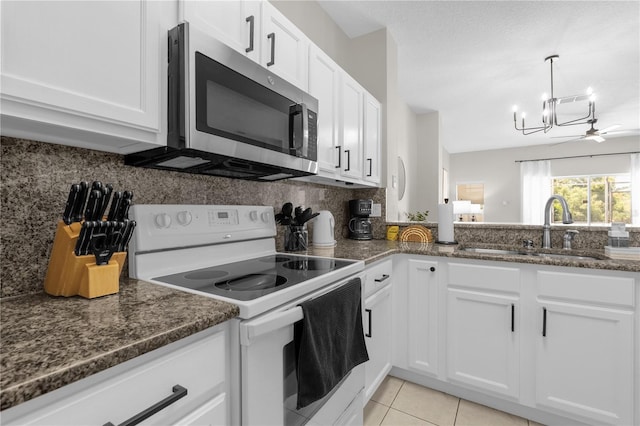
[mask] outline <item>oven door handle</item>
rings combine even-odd
[[[298,321],[303,319],[304,315],[301,307],[297,306],[282,312],[270,315],[268,315],[264,318],[256,320],[252,320],[250,324],[241,324],[240,342],[244,346],[248,346],[251,344],[251,340],[260,336],[293,324]]]

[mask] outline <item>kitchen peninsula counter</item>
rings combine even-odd
[[[635,272],[640,272],[640,261],[610,259],[604,256],[604,249],[596,250],[572,250],[568,253],[573,255],[598,257],[594,260],[588,260],[568,257],[564,258],[521,255],[507,255],[478,253],[463,251],[464,244],[457,245],[444,245],[432,243],[408,243],[395,241],[379,240],[360,241],[344,239],[339,241],[334,248],[312,248],[308,253],[315,255],[360,260],[364,260],[366,265],[394,254],[411,254],[497,261],[570,267]],[[479,243],[465,245],[480,248],[495,248],[519,251],[523,251],[522,247],[517,247],[506,245]],[[535,249],[531,252],[541,253],[568,254],[561,249]]]
[[[235,305],[134,279],[122,279],[119,293],[90,300],[79,297],[55,297],[42,293],[0,299],[0,344],[1,350],[0,409],[6,409],[89,376],[236,317],[240,311]]]

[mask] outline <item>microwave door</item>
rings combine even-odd
[[[308,158],[309,150],[309,124],[308,109],[305,103],[290,106],[289,134],[290,148],[292,154],[298,157]]]

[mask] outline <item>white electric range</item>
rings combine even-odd
[[[240,309],[238,323],[241,365],[241,418],[244,425],[357,424],[362,424],[362,390],[364,386],[364,365],[358,366],[325,398],[301,410],[295,410],[297,387],[293,335],[294,324],[303,318],[299,303],[336,289],[354,278],[363,278],[364,263],[360,261],[275,252],[276,227],[273,208],[264,206],[190,205],[133,205],[128,216],[138,223],[129,248],[129,273],[131,277],[225,301],[238,305]]]

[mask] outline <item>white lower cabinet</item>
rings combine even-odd
[[[517,297],[456,289],[448,289],[447,320],[447,376],[449,380],[507,396],[517,398],[519,393],[519,332],[515,327],[515,317],[518,301]]]
[[[618,424],[625,425],[638,424],[638,419],[633,423],[634,400],[637,405],[639,399],[634,394],[634,321],[633,303],[634,284],[633,279],[574,274],[542,272],[538,274],[537,324],[535,369],[537,405],[587,418],[599,424]],[[615,303],[615,307],[603,305],[596,300],[581,296],[595,294],[598,290],[607,292],[606,298]],[[568,292],[581,287],[584,292],[577,292],[567,297]]]
[[[2,425],[96,425],[121,424],[137,416],[144,416],[161,401],[168,403],[143,421],[148,425],[169,425],[173,424],[190,425],[225,425],[230,423],[229,369],[228,337],[227,328],[218,326],[151,352],[2,412]]]
[[[391,344],[392,314],[391,281],[392,263],[390,259],[367,267],[364,289],[365,299],[363,313],[363,327],[369,360],[365,365],[365,391],[364,398],[367,403],[391,369]]]
[[[408,264],[408,287],[407,292],[408,312],[407,361],[410,368],[432,375],[438,375],[438,304],[438,262],[409,259]]]
[[[520,274],[517,268],[496,267],[483,265],[450,264],[448,272],[447,293],[447,345],[446,352],[447,376],[449,380],[517,399],[519,392],[519,340],[520,330],[516,328],[516,319],[519,312],[519,298]]]
[[[547,424],[640,425],[640,319],[637,314],[640,301],[640,278],[637,273],[474,260],[451,259],[399,254],[394,260],[394,346],[392,374],[468,399]]]

